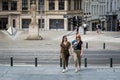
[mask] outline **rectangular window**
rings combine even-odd
[[[28,10],[28,1],[26,0],[22,0],[22,10]]]
[[[11,4],[11,10],[17,10],[17,1],[12,1]]]
[[[82,7],[82,0],[80,0],[79,5],[80,3],[79,8],[81,11]]]
[[[79,10],[80,6],[80,0],[77,0],[77,10]],[[88,5],[87,4],[87,6],[88,6]]]
[[[50,29],[64,29],[64,19],[50,19],[49,22],[50,20],[49,24],[50,22]]]
[[[38,9],[41,10],[41,9],[44,10],[44,0],[39,0],[38,3]]]
[[[55,0],[49,0],[49,10],[55,10]]]
[[[29,25],[31,21],[31,19],[22,19],[22,28],[29,28]]]
[[[2,4],[2,10],[8,10],[8,1],[3,1]]]
[[[59,0],[59,10],[64,10],[64,0]]]
[[[16,21],[14,19],[13,21],[13,25],[14,29],[16,27],[15,24],[16,26]]]
[[[80,10],[81,8],[81,0],[74,0],[74,10]]]

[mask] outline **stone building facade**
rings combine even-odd
[[[116,31],[118,30],[119,32],[120,28],[120,7],[119,3],[120,5],[120,0],[84,0],[83,3],[83,7],[84,19],[87,23],[89,27],[87,28],[92,31],[96,30],[96,26],[98,23],[102,25],[101,26],[102,30],[111,31]]]
[[[54,30],[58,29],[63,30],[72,30],[72,26],[71,21],[70,21],[73,16],[79,16],[83,17],[83,15],[82,4],[83,0],[34,0],[36,4],[37,8],[36,15],[36,21],[38,25],[41,30]],[[0,0],[0,30],[5,29],[6,29],[11,26],[19,30],[24,29],[28,29],[31,20],[30,5],[32,4],[32,0]]]

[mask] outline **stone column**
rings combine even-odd
[[[74,10],[74,0],[72,0],[71,3],[71,10]]]
[[[64,18],[64,30],[67,30],[68,28],[68,19],[66,18]],[[65,0],[65,11],[69,10],[68,9],[68,0]]]
[[[45,29],[48,30],[49,30],[49,25],[50,27],[49,21],[49,17],[47,16],[46,15],[45,26],[46,24]]]
[[[44,23],[45,30],[47,30],[47,27],[50,25],[48,25],[47,12],[49,9],[48,10],[49,6],[49,1],[48,0],[44,0],[44,6],[45,16],[44,20],[45,18]]]
[[[45,5],[44,6],[45,11],[48,11],[49,10],[48,6],[49,8],[49,1],[48,0],[44,0]]]
[[[65,0],[65,11],[69,10],[68,9],[68,0]]]
[[[64,30],[66,30],[67,32],[68,26],[68,22],[67,18],[64,18]]]
[[[28,11],[30,14],[30,0],[28,0]]]
[[[11,15],[9,15],[8,18],[8,28],[11,27]]]
[[[58,5],[59,1],[57,0],[55,0],[55,11],[58,11],[59,9],[59,3]]]
[[[22,0],[18,0],[20,1],[17,1],[17,11],[20,11],[18,12],[22,11]]]
[[[39,10],[38,5],[39,7],[38,3],[39,4],[38,2],[40,1],[36,0],[37,12]]]

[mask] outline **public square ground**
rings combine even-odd
[[[119,73],[120,75],[120,68],[119,66],[110,68],[109,66],[89,66],[86,68],[82,65],[81,69],[79,72],[75,73],[74,70],[74,64],[70,64],[68,72],[62,73],[62,68],[58,65],[60,64],[48,64],[42,65],[42,64],[37,67],[34,67],[34,65],[16,65],[12,67],[9,66],[9,63],[7,66],[3,64],[1,64],[0,67],[0,80],[119,80],[120,78]],[[44,40],[25,40],[28,32],[27,31],[27,30],[18,31],[16,35],[12,36],[11,36],[5,31],[0,31],[0,50],[2,57],[5,57],[6,55],[7,54],[11,55],[9,53],[9,51],[45,51],[49,52],[50,51],[59,51],[59,46],[63,35],[67,35],[69,41],[71,42],[75,37],[75,32],[69,31],[47,31],[42,31],[41,30],[40,35],[43,36]],[[101,34],[97,34],[94,30],[94,32],[89,31],[85,34],[87,35],[84,35],[80,32],[82,39],[84,43],[84,50],[88,50],[88,52],[92,50],[96,51],[99,50],[103,50],[103,43],[107,44],[105,50],[111,50],[120,52],[120,32],[102,32]],[[86,42],[88,42],[88,49],[86,49]],[[4,51],[8,51],[8,53],[4,54],[4,53],[1,52],[6,52]],[[13,54],[18,55],[19,52]],[[26,53],[24,54],[28,54],[30,53]],[[32,54],[31,52],[30,56]],[[59,56],[59,54],[56,55]],[[23,54],[25,53],[20,53]],[[49,54],[51,53],[46,53]]]

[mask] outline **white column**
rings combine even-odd
[[[60,1],[56,0],[55,1],[55,10],[59,10],[59,7],[58,2]]]
[[[18,0],[20,1],[17,1],[17,11],[22,11],[22,0]]]
[[[49,25],[50,22],[49,17],[46,17],[46,30],[49,30],[50,24]]]
[[[65,10],[66,12],[68,9],[68,1],[67,0],[63,0],[65,1],[65,6],[64,4]]]
[[[46,14],[44,19],[46,20],[44,22],[45,26],[45,30],[49,30],[49,20],[47,15]],[[44,4],[44,8],[45,12],[49,10],[49,0],[44,0],[45,6]]]
[[[30,13],[30,0],[28,0],[28,10]]]
[[[113,0],[112,3],[112,12],[115,12],[115,0]]]
[[[85,14],[87,12],[87,8],[86,1],[85,2]]]
[[[68,25],[68,21],[66,17],[64,20],[64,30],[67,30]]]
[[[39,0],[36,0],[36,4],[37,10],[38,12],[38,5],[39,7],[38,3],[39,4],[38,1]]]
[[[48,11],[49,9],[49,1],[48,0],[44,0],[45,5],[44,6],[45,11]]]
[[[10,14],[8,17],[8,28],[11,26],[10,19],[11,21]]]

